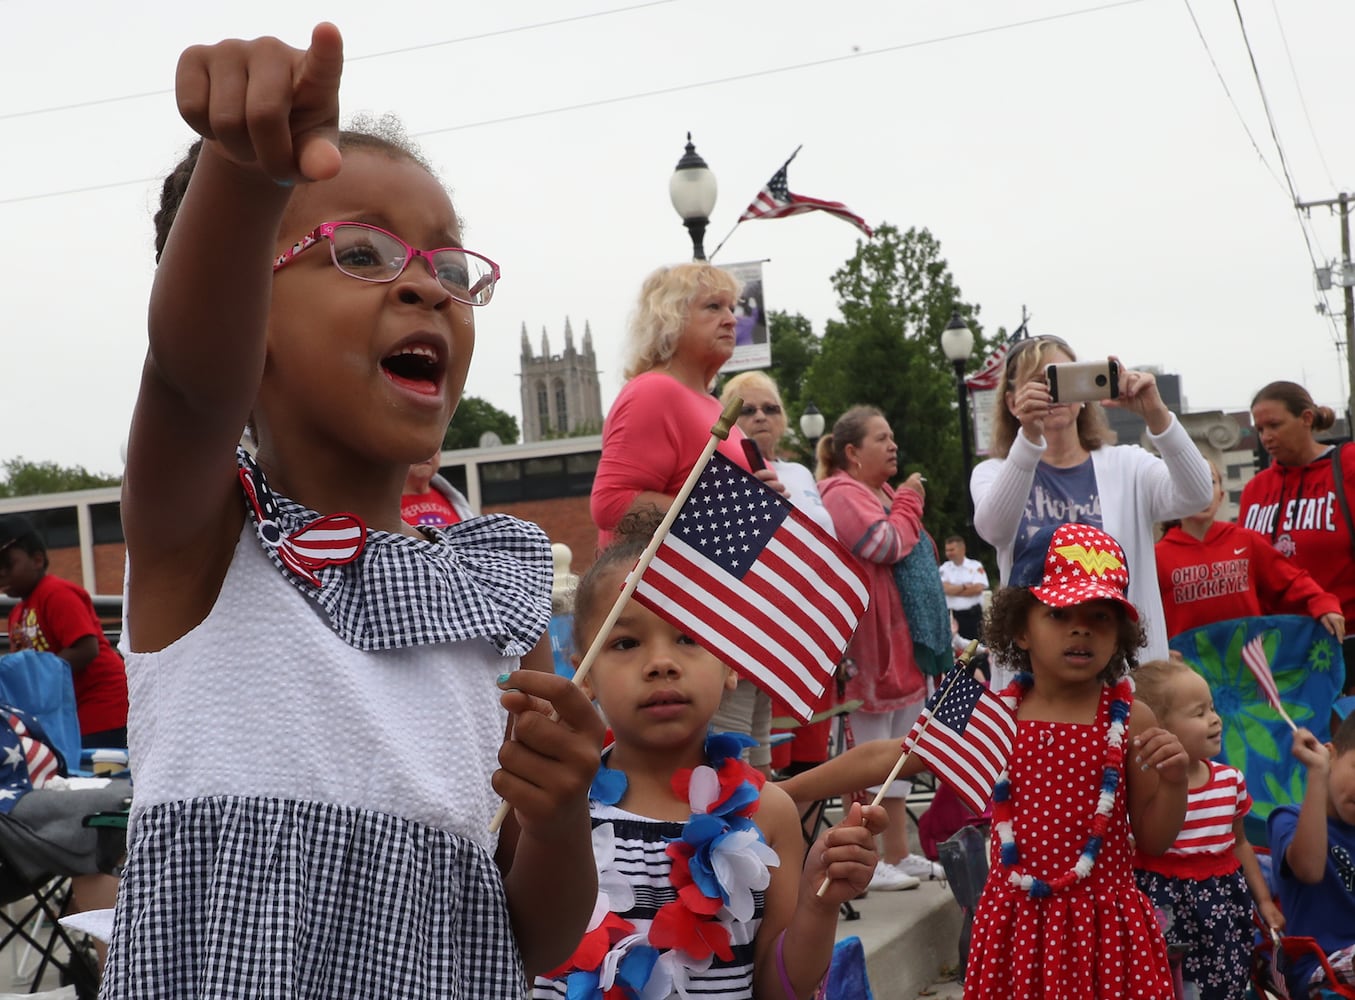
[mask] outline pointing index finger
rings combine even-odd
[[[336,26],[323,21],[313,29],[311,43],[301,62],[295,78],[292,115],[298,168],[303,176],[312,180],[328,179],[338,173],[342,163],[337,144],[339,107],[338,94],[343,65],[343,47],[341,34]]]
[[[338,27],[329,22],[320,22],[312,31],[311,42],[299,71],[296,83],[298,94],[308,88],[314,88],[321,93],[337,94],[344,62],[342,37]]]

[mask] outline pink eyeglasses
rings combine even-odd
[[[454,247],[425,250],[415,248],[389,231],[363,223],[335,221],[323,223],[276,258],[273,268],[275,272],[323,239],[328,239],[334,266],[344,274],[363,281],[383,283],[394,281],[415,258],[423,258],[434,275],[455,300],[474,306],[482,306],[489,302],[501,273],[498,265],[488,258],[469,250]]]

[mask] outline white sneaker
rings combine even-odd
[[[945,875],[944,870],[940,864],[932,861],[920,854],[910,854],[891,865],[905,875],[918,879],[937,880],[944,879]]]
[[[887,863],[880,861],[877,865],[873,876],[868,886],[868,890],[875,891],[893,891],[915,889],[920,885],[920,880]]]

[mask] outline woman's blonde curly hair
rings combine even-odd
[[[659,268],[648,276],[642,286],[638,303],[630,319],[623,375],[627,380],[661,366],[671,359],[684,328],[691,305],[700,295],[725,291],[737,299],[742,284],[727,272],[705,262],[695,262]]]

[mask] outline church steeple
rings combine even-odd
[[[552,356],[548,331],[542,327],[540,356],[533,354],[524,322],[522,329],[521,395],[523,439],[526,444],[555,436],[601,433],[603,419],[600,390],[590,324],[585,320],[582,353],[576,348],[572,321],[566,316],[564,323],[564,351]]]

